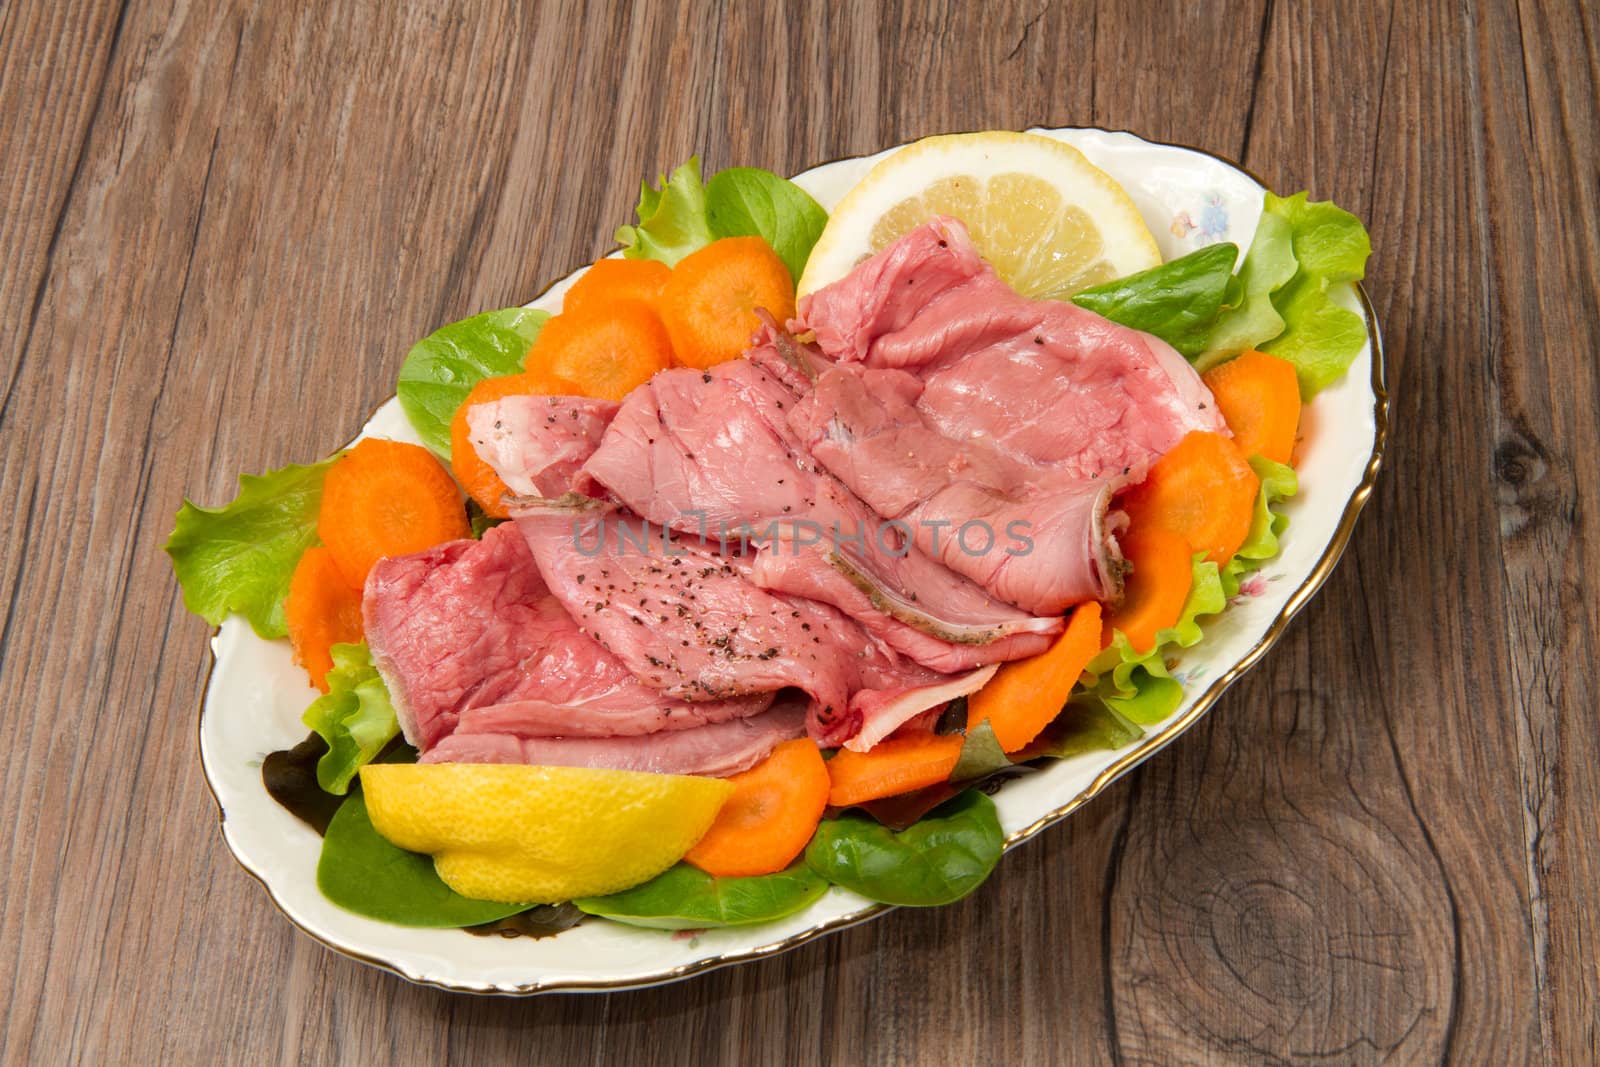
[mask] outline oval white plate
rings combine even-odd
[[[692,938],[594,920],[549,939],[475,937],[457,930],[421,930],[385,924],[344,911],[321,897],[314,880],[321,839],[268,797],[259,773],[267,753],[292,746],[307,735],[299,717],[316,694],[292,662],[287,642],[262,641],[237,617],[226,620],[211,642],[215,660],[199,725],[204,772],[219,804],[225,840],[241,864],[260,880],[291,922],[330,948],[418,982],[460,991],[522,994],[556,990],[611,990],[671,981],[721,965],[767,956],[889,910],[837,887],[800,915],[760,927],[706,931]],[[1383,453],[1387,408],[1377,327],[1363,298],[1357,310],[1369,321],[1370,341],[1343,380],[1319,394],[1305,412],[1299,462],[1301,492],[1288,507],[1292,520],[1279,557],[1267,563],[1257,596],[1242,598],[1207,625],[1205,641],[1184,655],[1176,673],[1187,685],[1181,708],[1128,749],[1081,756],[1005,784],[995,798],[1010,848],[1059,820],[1195,723],[1232,681],[1259,659],[1329,574],[1371,489]],[[1261,208],[1262,186],[1235,166],[1196,150],[1147,142],[1128,134],[1089,129],[1032,130],[1071,143],[1127,187],[1168,259],[1222,239],[1248,248]],[[826,208],[833,205],[885,153],[821,165],[794,178]],[[369,421],[362,434],[418,440],[392,398]],[[529,305],[556,312],[570,277]]]

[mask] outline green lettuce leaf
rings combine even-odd
[[[1273,340],[1260,346],[1261,350],[1289,361],[1295,366],[1302,396],[1307,401],[1323,388],[1342,377],[1367,340],[1367,328],[1362,316],[1335,301],[1341,292],[1346,300],[1355,300],[1353,285],[1348,282],[1330,283],[1320,277],[1302,271],[1291,284],[1275,297],[1276,305],[1285,320],[1285,330]]]
[[[826,893],[828,882],[801,863],[770,875],[747,877],[716,877],[681,862],[639,886],[606,896],[577,899],[572,903],[582,911],[632,925],[672,930],[748,925],[773,921],[803,910]]]
[[[905,829],[896,833],[865,815],[851,811],[833,819],[823,819],[805,853],[805,864],[829,881],[880,902],[908,906],[931,906],[954,902],[974,891],[988,876],[1004,850],[1004,836],[993,801],[978,790],[967,789]]]
[[[698,157],[692,157],[669,176],[659,176],[660,190],[652,189],[648,182],[642,182],[640,199],[637,208],[638,226],[620,226],[615,234],[626,258],[659,260],[671,266],[692,252],[710,243],[714,238],[707,215],[705,186],[701,182]]]
[[[371,661],[367,644],[334,644],[330,650],[334,665],[327,674],[329,692],[315,700],[305,711],[301,721],[324,739],[329,749],[317,763],[317,779],[322,790],[342,796],[360,767],[373,759],[400,731],[387,689]]]
[[[1140,655],[1121,631],[1114,632],[1112,643],[1091,661],[1085,671],[1095,679],[1087,688],[1110,707],[1139,725],[1148,725],[1166,718],[1182,700],[1181,686],[1171,677],[1164,660],[1171,650],[1193,647],[1204,637],[1198,621],[1200,616],[1219,614],[1228,603],[1217,565],[1197,555],[1192,563],[1192,585],[1179,618],[1172,627],[1158,631],[1152,650]]]
[[[1295,366],[1302,395],[1307,400],[1343,375],[1368,338],[1363,318],[1344,304],[1355,302],[1353,283],[1362,277],[1371,249],[1369,234],[1355,216],[1329,202],[1310,202],[1305,191],[1284,199],[1267,192],[1257,231],[1238,277],[1244,298],[1237,308],[1220,316],[1195,365],[1203,371],[1251,347],[1285,358]]]
[[[800,186],[760,168],[732,168],[716,173],[706,185],[701,183],[698,159],[693,157],[667,177],[661,176],[659,190],[642,183],[637,226],[622,226],[615,232],[626,258],[655,259],[672,266],[691,253],[721,237],[756,236],[763,238],[786,264],[793,279],[797,281],[827,219],[827,213]]]
[[[243,475],[237,497],[222,508],[203,508],[186,499],[177,514],[173,532],[165,546],[189,609],[216,626],[230,613],[243,614],[257,634],[267,639],[287,635],[283,605],[295,567],[305,549],[317,543],[317,520],[324,476],[332,461],[307,466],[291,465],[261,476]]]
[[[401,367],[396,394],[404,412],[424,444],[438,456],[450,458],[450,422],[472,388],[484,378],[521,373],[523,361],[549,315],[543,311],[517,307],[485,312],[443,327],[413,345]]]
[[[1204,350],[1196,361],[1197,369],[1204,371],[1244,351],[1258,346],[1284,332],[1284,321],[1272,302],[1272,293],[1286,285],[1295,274],[1298,265],[1293,253],[1292,228],[1288,220],[1264,211],[1237,278],[1237,293],[1230,302],[1233,306],[1221,313],[1203,344]]]
[[[1190,360],[1203,352],[1219,313],[1228,300],[1238,248],[1229,242],[1211,245],[1151,269],[1078,292],[1071,297],[1071,301],[1120,324],[1159,336]]]
[[[1369,235],[1358,218],[1329,201],[1309,202],[1307,193],[1303,191],[1287,198],[1280,198],[1269,192],[1265,194],[1265,211],[1286,220],[1292,229],[1293,253],[1301,272],[1319,277],[1329,282],[1347,282],[1360,280],[1372,249]]]
[[[1250,530],[1237,552],[1218,572],[1225,594],[1230,599],[1238,594],[1241,577],[1279,554],[1279,540],[1289,525],[1289,519],[1279,506],[1281,502],[1294,496],[1298,490],[1298,480],[1294,469],[1258,455],[1250,457],[1249,462],[1261,480]]]
[[[757,168],[732,168],[717,172],[706,185],[706,207],[709,224],[716,237],[757,236],[764,238],[787,266],[793,280],[797,283],[810,253],[827,221],[827,214],[808,193],[793,183],[769,171]]]
[[[1061,714],[1033,741],[1016,755],[1018,759],[1056,758],[1063,759],[1090,752],[1119,749],[1141,738],[1145,734],[1141,727],[1091,693],[1079,692],[1074,694]]]

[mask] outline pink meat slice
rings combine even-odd
[[[838,745],[866,729],[873,738],[884,736],[907,717],[953,698],[944,692],[952,676],[908,660],[837,609],[813,599],[775,595],[752,581],[753,564],[746,556],[720,553],[712,544],[670,535],[630,515],[598,507],[567,509],[543,503],[513,510],[548,586],[584,628],[649,687],[686,701],[725,699],[794,687],[811,697],[808,733],[822,745]]]
[[[630,395],[576,481],[580,492],[612,496],[652,523],[692,534],[760,543],[772,564],[757,567],[754,580],[774,591],[814,597],[838,607],[891,646],[929,666],[950,671],[1037,653],[1061,627],[1061,619],[1036,617],[1001,601],[913,546],[901,545],[871,509],[808,456],[788,422],[797,394],[767,367],[774,362],[769,351],[767,365],[735,360],[708,371],[665,371]],[[766,350],[786,339],[768,340]]]
[[[821,355],[838,364],[821,371],[811,392],[788,412],[791,427],[810,455],[879,514],[909,524],[918,547],[1003,600],[1043,615],[1089,599],[1112,599],[1119,594],[1121,569],[1106,505],[1119,485],[1142,479],[1150,463],[1193,429],[1227,432],[1207,389],[1186,361],[1162,341],[1064,302],[1028,300],[1011,290],[979,256],[963,226],[953,219],[938,219],[917,228],[836,283],[802,299],[795,330],[811,330]],[[975,521],[965,545],[950,536]],[[1032,551],[1006,551],[1024,546],[1011,533],[1024,533]]]
[[[713,700],[798,686],[819,701],[823,718],[842,712],[849,700],[851,677],[838,655],[835,639],[815,624],[815,605],[781,599],[749,581],[745,562],[692,539],[665,536],[660,529],[624,513],[587,510],[566,513],[555,509],[513,512],[548,586],[586,630],[649,687],[687,701]]]
[[[527,396],[508,397],[469,408],[467,415],[470,441],[480,457],[494,469],[514,494],[555,497],[571,489],[574,476],[594,450],[620,406],[613,401],[567,396]]]
[[[613,738],[528,738],[509,733],[459,731],[445,738],[418,760],[422,763],[515,763],[535,765],[592,767],[656,773],[727,776],[750,768],[766,757],[779,742],[805,735],[807,714],[805,699],[785,699],[761,714],[669,733]]]
[[[585,634],[546,587],[520,533],[511,525],[489,529],[481,541],[454,541],[417,554],[381,560],[368,579],[363,602],[366,636],[375,664],[387,685],[406,739],[425,753],[467,721],[491,721],[525,735],[610,736],[681,730],[759,713],[771,703],[770,693],[717,702],[690,702],[668,696],[641,684],[618,659]]]
[[[921,549],[998,597],[1037,612],[1055,612],[1087,599],[1109,599],[1118,591],[1117,555],[1110,545],[1107,511],[1112,494],[1125,481],[1121,473],[1084,478],[1043,470],[1008,451],[957,442],[932,425],[917,402],[923,391],[921,380],[904,371],[873,369],[852,363],[828,370],[794,410],[796,429],[808,437],[811,453],[844,481],[873,494],[873,505],[905,526]]]
[[[751,579],[761,587],[777,593],[816,600],[835,607],[889,647],[917,663],[943,673],[960,673],[980,666],[1032,656],[1043,652],[1062,625],[1060,619],[1045,619],[1034,629],[1009,629],[984,625],[960,625],[923,610],[921,598],[894,593],[895,586],[856,572],[850,561],[832,552],[827,545],[802,545],[792,536],[781,536],[749,557]],[[963,580],[959,592],[980,591],[972,582]]]

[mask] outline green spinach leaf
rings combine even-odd
[[[287,635],[283,605],[295,567],[304,551],[317,542],[317,522],[324,476],[333,459],[309,466],[291,465],[262,476],[242,475],[238,496],[224,508],[202,508],[186,499],[176,515],[175,527],[165,546],[182,589],[186,607],[216,626],[231,612],[245,616],[257,634],[267,639]]]
[[[673,930],[745,925],[776,920],[803,910],[825,893],[828,883],[801,863],[782,871],[758,877],[714,877],[690,865],[681,862],[651,880],[633,888],[602,897],[581,898],[572,902],[582,911],[632,925]]]
[[[316,765],[319,786],[329,793],[343,795],[360,767],[375,758],[400,730],[386,686],[371,661],[366,643],[333,645],[330,651],[334,663],[327,676],[330,691],[316,700],[305,711],[301,721],[323,738],[329,748]]]
[[[953,902],[972,892],[986,879],[1004,850],[1004,837],[993,801],[982,793],[969,788],[905,830],[896,833],[864,815],[851,812],[822,821],[805,854],[806,864],[826,879],[876,901],[897,905],[930,906]]]
[[[359,788],[346,799],[327,827],[317,871],[318,888],[333,903],[357,914],[400,925],[420,927],[460,927],[493,922],[528,909],[528,904],[506,904],[474,900],[456,894],[439,879],[430,856],[399,849],[379,835],[372,825]]]
[[[518,307],[485,312],[443,327],[413,345],[401,367],[396,394],[404,412],[424,444],[441,457],[450,457],[450,421],[474,385],[485,378],[520,373],[525,357],[549,316],[546,312]]]
[[[1193,359],[1205,349],[1208,336],[1227,300],[1239,249],[1231,243],[1213,244],[1154,268],[1078,292],[1071,297],[1071,301],[1120,324],[1151,333],[1167,342],[1187,358]]]
[[[827,214],[808,193],[792,182],[760,168],[731,168],[719,172],[711,178],[706,187],[706,208],[711,229],[717,237],[758,236],[765,239],[787,266],[793,281],[798,282],[810,253],[827,221]]]

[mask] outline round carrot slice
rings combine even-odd
[[[664,262],[653,260],[604,258],[597,261],[585,271],[564,296],[563,312],[589,310],[626,300],[636,300],[655,308],[671,272]]]
[[[756,309],[765,309],[780,323],[794,316],[795,307],[794,287],[786,265],[763,239],[754,236],[719,239],[686,257],[675,266],[660,299],[661,315],[679,364],[702,369],[739,357],[748,347],[760,324]]]
[[[420,551],[446,541],[470,537],[470,529],[456,484],[443,466],[423,447],[389,440],[368,438],[359,442],[332,465],[325,477],[317,531],[349,583],[362,588],[372,566],[381,558]]]
[[[1209,371],[1202,378],[1212,393],[1240,451],[1246,456],[1259,455],[1280,464],[1291,463],[1301,408],[1301,399],[1294,366],[1285,360],[1259,351],[1247,351]]]
[[[324,693],[328,692],[326,676],[332,665],[331,646],[340,643],[355,643],[363,640],[362,591],[347,580],[330,551],[325,547],[313,546],[303,553],[292,575],[285,607],[286,624],[295,662],[305,668],[313,685]]]
[[[562,313],[546,322],[524,364],[530,370],[543,371],[575,384],[579,396],[618,401],[659,371],[671,366],[673,352],[671,342],[660,318],[648,305],[633,299]]]
[[[1183,536],[1165,529],[1135,527],[1119,538],[1122,555],[1133,567],[1125,584],[1122,601],[1106,616],[1101,647],[1109,646],[1113,630],[1121,630],[1138,654],[1148,653],[1154,645],[1157,634],[1177,622],[1190,591],[1193,569],[1189,545]]]
[[[1232,557],[1249,533],[1260,480],[1235,444],[1218,433],[1193,430],[1154,464],[1143,482],[1124,493],[1120,505],[1130,519],[1130,528],[1163,528],[1183,536],[1192,550],[1221,565]]]
[[[769,874],[786,868],[810,841],[827,803],[830,783],[827,766],[814,742],[802,737],[779,744],[763,763],[730,779],[735,787],[710,829],[683,858],[710,875],[736,877]]]
[[[484,379],[475,385],[451,419],[451,469],[461,487],[490,517],[509,518],[503,499],[509,490],[490,465],[480,458],[471,443],[467,414],[470,407],[517,395],[576,395],[577,387],[542,370]]]

